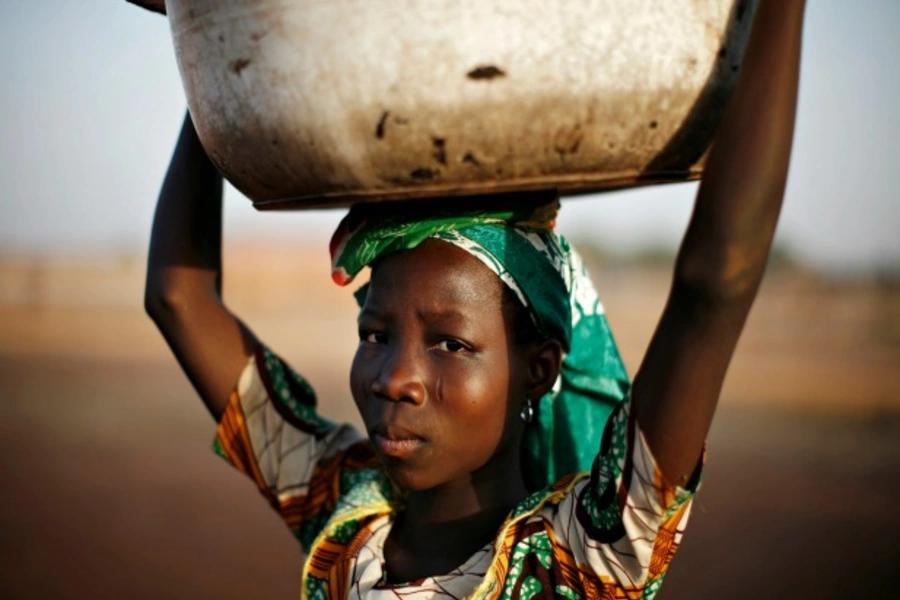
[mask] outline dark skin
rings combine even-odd
[[[368,431],[392,481],[409,492],[405,510],[393,526],[384,549],[392,580],[406,581],[453,570],[492,538],[506,514],[527,495],[519,461],[523,424],[517,416],[526,398],[539,398],[550,390],[559,371],[562,354],[558,341],[519,343],[516,336],[517,312],[498,277],[470,254],[443,241],[427,240],[416,249],[387,256],[376,267],[359,321],[360,343],[351,370],[351,390]],[[429,532],[427,538],[420,535],[424,525]]]
[[[719,127],[688,227],[677,257],[670,295],[645,356],[635,376],[632,392],[637,418],[664,476],[673,484],[687,483],[700,457],[731,358],[763,276],[784,195],[795,121],[804,0],[762,0],[759,4],[738,87]]]
[[[386,257],[374,268],[371,291],[360,317],[361,341],[351,376],[351,391],[390,476],[410,492],[407,508],[397,518],[386,545],[387,571],[396,582],[447,573],[492,539],[511,507],[526,496],[516,452],[522,429],[517,415],[526,395],[536,399],[549,389],[558,372],[561,353],[556,341],[517,341],[514,314],[500,281],[475,259],[443,243],[432,240],[413,250]],[[683,485],[697,466],[734,349],[762,278],[784,193],[794,124],[804,1],[761,0],[738,88],[719,129],[676,262],[669,298],[634,380],[632,399],[637,421],[668,482]],[[220,419],[241,370],[258,341],[228,309],[221,298],[221,177],[209,161],[187,117],[159,199],[151,241],[145,305],[214,418]],[[415,536],[426,528],[430,536]]]

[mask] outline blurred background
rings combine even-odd
[[[213,424],[142,309],[144,261],[155,200],[185,107],[166,20],[119,1],[39,0],[0,4],[0,204],[0,380],[5,391],[0,429],[0,596],[7,598],[293,598],[298,594],[301,556],[292,538],[252,487],[210,452]],[[659,598],[867,598],[900,595],[900,509],[900,254],[900,72],[900,3],[893,0],[811,0],[807,9],[799,116],[787,199],[773,260],[731,368],[709,443],[708,467],[683,546]],[[327,416],[357,422],[345,382],[356,339],[352,295],[330,283],[326,242],[341,212],[257,214],[249,201],[230,189],[226,196],[225,293],[228,303],[264,340],[313,381]],[[559,226],[585,253],[629,369],[636,370],[665,299],[673,256],[690,211],[695,184],[679,184],[566,201]]]

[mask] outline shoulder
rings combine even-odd
[[[270,402],[272,407],[285,422],[297,429],[306,433],[322,435],[334,426],[316,413],[317,399],[314,389],[305,378],[296,371],[283,359],[266,346],[259,344],[238,380],[237,393],[248,404]]]
[[[694,479],[686,488],[667,485],[662,476],[626,401],[612,415],[603,436],[601,449],[591,471],[568,475],[522,502],[502,530],[495,546],[498,550],[478,597],[493,597],[487,589],[511,591],[516,585],[535,593],[550,593],[559,597],[601,597],[612,592],[626,598],[636,594],[648,598],[654,595],[680,542],[689,515],[692,496],[698,485],[699,467]]]

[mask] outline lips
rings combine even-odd
[[[371,429],[371,440],[383,455],[395,458],[405,458],[410,456],[420,449],[424,445],[425,441],[422,437],[409,430],[399,426],[389,425],[377,425]]]

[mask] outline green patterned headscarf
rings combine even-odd
[[[436,238],[464,249],[497,274],[528,310],[539,332],[560,341],[566,354],[554,389],[537,402],[535,419],[526,429],[522,445],[523,476],[530,490],[541,489],[570,473],[589,470],[598,451],[601,436],[611,411],[627,395],[629,380],[598,297],[579,255],[563,237],[553,231],[559,204],[556,193],[538,192],[505,196],[460,199],[437,209],[424,203],[402,206],[392,203],[354,206],[338,227],[331,241],[332,277],[340,285],[347,285],[363,268],[387,253],[414,248],[427,238]]]

